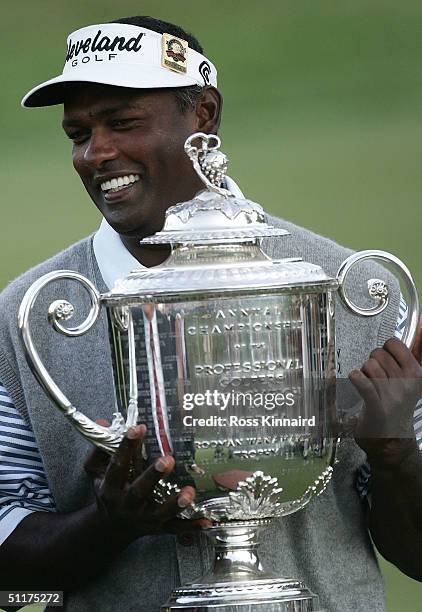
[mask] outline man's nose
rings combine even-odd
[[[119,153],[113,138],[113,134],[103,129],[93,130],[92,132],[86,148],[84,152],[84,161],[89,164],[95,167],[100,167],[105,162],[116,158]]]

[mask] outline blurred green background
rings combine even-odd
[[[422,287],[422,269],[420,265],[422,114],[422,3],[415,0],[260,0],[215,0],[211,3],[162,1],[103,0],[99,2],[48,0],[1,3],[1,134],[0,173],[3,186],[0,287],[24,270],[97,228],[99,217],[71,167],[71,146],[60,129],[61,108],[22,110],[19,105],[20,98],[34,84],[60,73],[64,59],[66,34],[81,26],[136,14],[148,14],[178,23],[197,35],[219,70],[219,84],[225,98],[222,131],[224,149],[231,159],[230,172],[248,196],[262,203],[267,210],[319,232],[355,249],[374,248],[387,249],[405,261]],[[415,612],[421,610],[422,586],[381,562],[387,585],[388,612]]]

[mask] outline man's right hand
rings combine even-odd
[[[189,521],[178,519],[177,515],[193,501],[196,489],[187,485],[180,492],[161,505],[153,501],[153,491],[160,479],[167,477],[174,468],[175,462],[173,456],[162,456],[144,470],[141,464],[141,472],[132,480],[131,469],[134,464],[139,465],[140,449],[146,430],[144,424],[129,429],[117,450],[111,457],[99,449],[94,450],[85,464],[85,469],[93,480],[99,515],[105,523],[105,528],[113,529],[116,536],[116,529],[130,540],[141,536],[162,533],[174,533],[180,530],[197,529],[207,525],[209,521]]]
[[[0,547],[0,586],[5,590],[46,590],[50,589],[71,591],[102,572],[106,566],[132,542],[141,536],[162,533],[173,533],[179,531],[197,530],[211,524],[205,519],[194,521],[178,519],[177,514],[193,500],[195,492],[194,487],[185,487],[161,506],[154,502],[152,497],[154,488],[161,478],[168,476],[174,466],[174,458],[169,456],[161,457],[145,470],[142,462],[135,478],[131,479],[131,468],[135,458],[139,458],[141,445],[146,429],[142,425],[129,430],[115,454],[111,456],[97,449],[91,455],[86,463],[86,469],[93,480],[96,500],[88,506],[69,512],[35,512],[25,517]]]

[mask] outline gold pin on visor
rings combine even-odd
[[[171,70],[181,73],[187,73],[187,57],[188,43],[184,40],[176,37],[170,34],[164,33],[162,37],[162,65]]]

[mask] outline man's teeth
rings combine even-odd
[[[127,175],[116,177],[108,181],[103,182],[101,185],[101,190],[104,192],[109,191],[114,192],[118,191],[127,186],[140,180],[140,176],[136,174]]]

